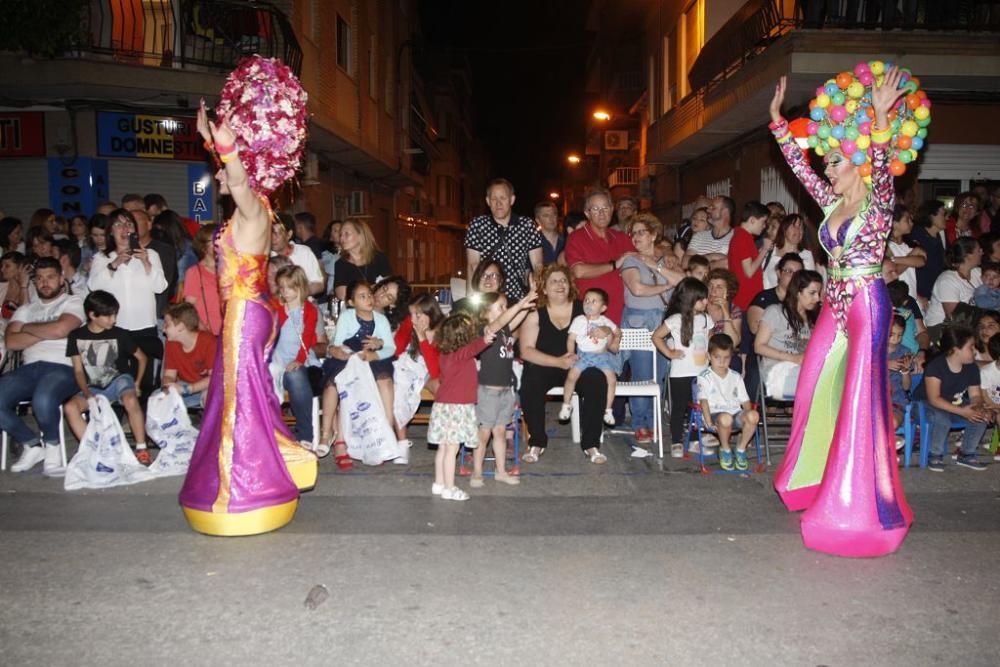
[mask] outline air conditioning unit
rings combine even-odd
[[[619,150],[624,151],[628,150],[628,130],[609,130],[604,132],[604,150]]]
[[[354,191],[351,191],[348,208],[348,216],[362,216],[367,214],[368,207],[367,202],[368,195],[365,191],[358,190]]]
[[[319,165],[318,156],[312,152],[307,152],[303,170],[303,176],[300,182],[302,186],[313,186],[319,184]]]

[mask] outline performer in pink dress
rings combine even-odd
[[[889,165],[890,141],[894,139],[889,113],[905,90],[900,88],[903,72],[891,67],[870,91],[870,104],[875,118],[860,154],[838,145],[825,153],[827,183],[810,168],[806,152],[796,144],[780,111],[786,86],[784,77],[778,84],[770,108],[772,130],[791,169],[826,214],[819,230],[821,243],[830,258],[823,308],[805,353],[797,387],[792,426],[785,457],[775,476],[775,489],[790,510],[806,509],[801,518],[802,538],[807,547],[839,556],[866,557],[889,554],[900,546],[912,522],[912,514],[899,483],[887,369],[887,340],[893,311],[881,272],[886,240],[891,230],[895,193]],[[866,160],[870,158],[870,181],[864,176]]]
[[[224,307],[224,321],[200,434],[179,499],[186,517],[194,530],[213,535],[251,535],[276,529],[291,521],[297,507],[299,489],[315,485],[317,461],[314,454],[298,445],[284,424],[267,365],[276,334],[275,314],[269,302],[267,271],[273,217],[266,196],[295,172],[305,137],[305,94],[285,65],[256,56],[244,60],[230,78],[217,114],[218,124],[209,123],[203,100],[198,113],[198,130],[223,164],[216,176],[222,193],[231,195],[237,207],[233,217],[222,226],[215,238],[218,282]],[[283,130],[277,141],[270,131],[266,133],[270,146],[259,142],[260,127]]]

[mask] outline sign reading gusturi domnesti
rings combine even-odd
[[[195,118],[104,112],[99,112],[97,120],[98,154],[103,157],[126,157],[177,160],[203,161],[205,157],[201,139],[196,130]]]

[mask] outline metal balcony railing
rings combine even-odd
[[[608,187],[611,188],[618,186],[632,186],[638,184],[640,173],[640,167],[619,167],[610,173],[608,180]]]
[[[688,74],[692,92],[706,89],[726,79],[759,54],[781,36],[795,29],[906,30],[989,32],[1000,31],[1000,3],[995,0],[933,1],[904,0],[899,4],[882,0],[819,1],[785,0],[750,0],[734,14],[704,46]]]
[[[252,54],[279,58],[297,74],[301,72],[302,52],[287,17],[270,3],[246,0],[91,0],[82,14],[83,24],[79,41],[67,55],[71,57],[89,56],[110,57],[116,61],[149,66],[180,68],[197,67],[223,71],[231,70],[242,57]]]

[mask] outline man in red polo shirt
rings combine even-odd
[[[584,213],[588,221],[567,238],[565,250],[566,261],[576,281],[578,292],[581,296],[590,288],[602,288],[608,295],[609,301],[605,316],[620,324],[624,303],[624,285],[619,272],[622,263],[626,257],[636,253],[635,248],[628,234],[610,228],[613,211],[610,194],[605,190],[599,189],[591,192],[586,199]]]

